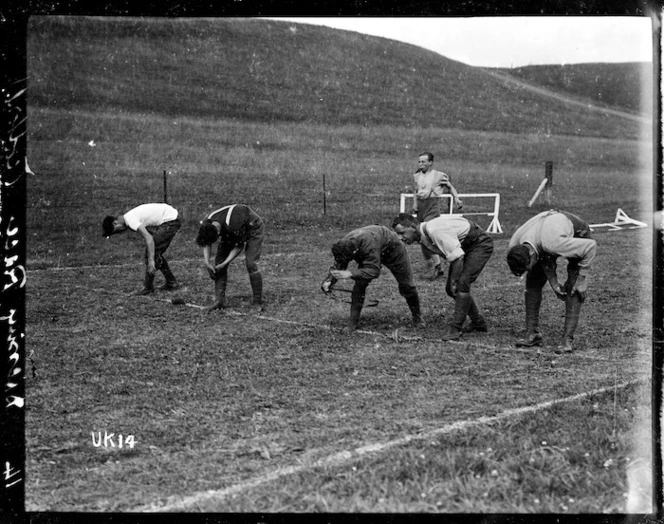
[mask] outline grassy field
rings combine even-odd
[[[98,91],[96,62],[71,58],[87,82],[90,104],[76,94],[65,104],[36,95],[29,108],[29,161],[35,175],[28,178],[27,392],[26,431],[26,510],[33,511],[596,513],[648,512],[650,447],[651,228],[598,234],[598,255],[577,336],[579,351],[562,357],[551,351],[562,331],[563,305],[548,291],[541,310],[545,345],[541,351],[514,348],[524,324],[523,283],[509,273],[504,258],[510,233],[544,205],[525,206],[544,176],[544,161],[554,161],[553,205],[578,213],[592,223],[612,221],[618,207],[637,220],[651,221],[649,132],[613,115],[583,123],[587,132],[539,133],[523,118],[523,133],[498,128],[490,113],[473,128],[452,128],[385,121],[367,125],[361,110],[333,125],[267,116],[264,121],[190,112],[196,99],[179,99],[179,112],[146,110],[150,96],[140,93],[125,110],[114,104],[115,94]],[[453,310],[442,283],[416,279],[428,327],[423,331],[410,328],[408,309],[388,271],[370,285],[368,298],[380,303],[364,310],[360,333],[341,335],[350,306],[322,295],[318,288],[331,262],[330,245],[349,230],[370,223],[388,224],[398,210],[399,194],[409,189],[418,153],[429,148],[439,155],[435,167],[449,173],[461,193],[500,192],[502,235],[495,235],[495,253],[472,291],[491,326],[488,333],[470,335],[453,344],[439,341]],[[199,220],[211,209],[233,202],[247,202],[265,219],[267,238],[260,265],[265,280],[266,312],[258,317],[249,312],[250,288],[241,259],[231,265],[228,312],[203,313],[214,291],[193,241]],[[185,223],[168,252],[186,305],[171,305],[172,293],[129,298],[142,280],[142,240],[131,234],[101,239],[102,217],[163,196],[163,171],[167,171],[169,202],[180,210]],[[156,47],[179,56],[194,37],[172,39],[167,31]],[[60,37],[84,49],[85,23],[77,40],[65,31],[40,43],[45,49]],[[155,97],[165,101],[174,95],[166,83],[154,82]],[[53,81],[43,62],[33,62],[34,77]],[[417,276],[423,269],[418,248],[408,248]],[[191,64],[178,59],[174,79],[184,79]],[[114,447],[94,446],[103,433],[114,433]],[[404,47],[382,43],[388,55],[398,55]],[[133,42],[134,60],[142,64],[141,43]],[[119,436],[132,437],[134,446],[118,448]],[[343,57],[344,48],[330,47],[329,55]],[[134,76],[115,78],[118,90]],[[91,56],[101,56],[94,43],[87,48]],[[500,102],[513,108],[514,100],[505,95]]]

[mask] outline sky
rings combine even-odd
[[[472,66],[487,67],[518,67],[528,65],[603,62],[648,62],[652,60],[652,20],[648,17],[588,16],[559,16],[555,17],[497,17],[443,18],[439,17],[421,18],[277,18],[302,23],[322,25],[383,37],[416,45],[436,52],[446,57]]]

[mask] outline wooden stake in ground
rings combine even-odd
[[[544,200],[547,205],[550,205],[551,201],[552,172],[553,164],[550,160],[545,163],[545,177],[540,184],[534,195],[528,203],[529,209],[544,190]]]
[[[325,173],[323,173],[323,214],[326,215],[326,184]]]
[[[551,204],[551,199],[553,168],[553,162],[548,160],[545,164],[545,178],[547,182],[545,186],[543,195],[545,204],[548,206]]]
[[[165,169],[163,172],[163,187],[164,197],[163,199],[164,203],[168,203],[168,201],[167,196],[168,198],[167,189],[167,173]]]

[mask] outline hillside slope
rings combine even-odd
[[[649,95],[642,97],[641,88],[652,84],[653,72],[651,63],[638,62],[634,63],[619,63],[615,64],[599,63],[530,66],[510,69],[493,69],[488,71],[495,71],[512,76],[528,83],[579,98],[600,106],[631,112],[635,114],[649,114],[652,109],[652,101]]]
[[[33,17],[28,28],[29,104],[40,107],[133,113],[151,113],[202,118],[231,118],[263,122],[289,121],[339,125],[351,124],[473,129],[488,131],[637,138],[641,124],[629,119],[572,106],[559,99],[523,89],[480,68],[471,67],[411,45],[356,33],[287,22],[252,19],[136,19],[65,17]]]

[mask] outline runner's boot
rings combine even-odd
[[[366,288],[369,282],[357,280],[356,281],[351,294],[351,304],[350,317],[347,325],[343,330],[344,333],[349,334],[356,330],[359,324],[360,315],[364,304]]]
[[[180,287],[175,277],[171,271],[167,262],[165,258],[164,259],[162,255],[160,264],[159,269],[165,277],[166,282],[158,289],[166,291],[178,289]]]
[[[206,309],[207,313],[217,309],[224,309],[226,306],[226,301],[225,297],[227,284],[227,274],[218,274],[215,280],[215,303],[207,308]]]
[[[432,259],[425,259],[425,270],[423,276],[425,279],[430,280],[433,278],[434,270],[434,263]]]
[[[459,340],[462,335],[462,328],[471,306],[472,298],[471,293],[459,292],[455,299],[455,305],[452,322],[448,329],[446,334],[440,339],[444,341],[450,341]]]
[[[405,298],[412,314],[412,318],[413,326],[417,328],[422,328],[426,327],[426,323],[423,319],[421,312],[419,297],[417,293],[415,293]]]
[[[484,318],[480,313],[478,308],[473,298],[471,296],[471,301],[469,309],[468,314],[470,321],[463,326],[462,331],[466,333],[471,332],[487,332],[487,326],[486,322]]]
[[[359,324],[360,315],[364,304],[352,301],[351,305],[350,316],[347,326],[343,330],[344,333],[349,334],[356,330]]]
[[[131,294],[137,296],[144,296],[153,293],[154,289],[154,275],[149,273],[146,268],[144,279],[144,284],[142,289]]]
[[[440,262],[436,263],[435,259],[426,259],[425,261],[426,267],[425,271],[424,278],[428,280],[434,280],[440,277],[444,276],[444,270],[443,270]]]
[[[250,283],[252,291],[252,309],[259,313],[263,311],[263,301],[262,297],[263,293],[263,285],[262,276],[260,271],[256,271],[249,274]]]
[[[542,336],[539,327],[539,314],[542,298],[542,289],[526,289],[525,294],[526,320],[526,334],[525,338],[517,339],[515,343],[516,347],[530,347],[542,345]]]
[[[563,339],[559,345],[553,350],[558,354],[565,353],[572,353],[574,349],[573,343],[574,335],[579,319],[581,306],[582,302],[577,294],[571,294],[569,292],[565,299],[565,317],[564,334]]]

